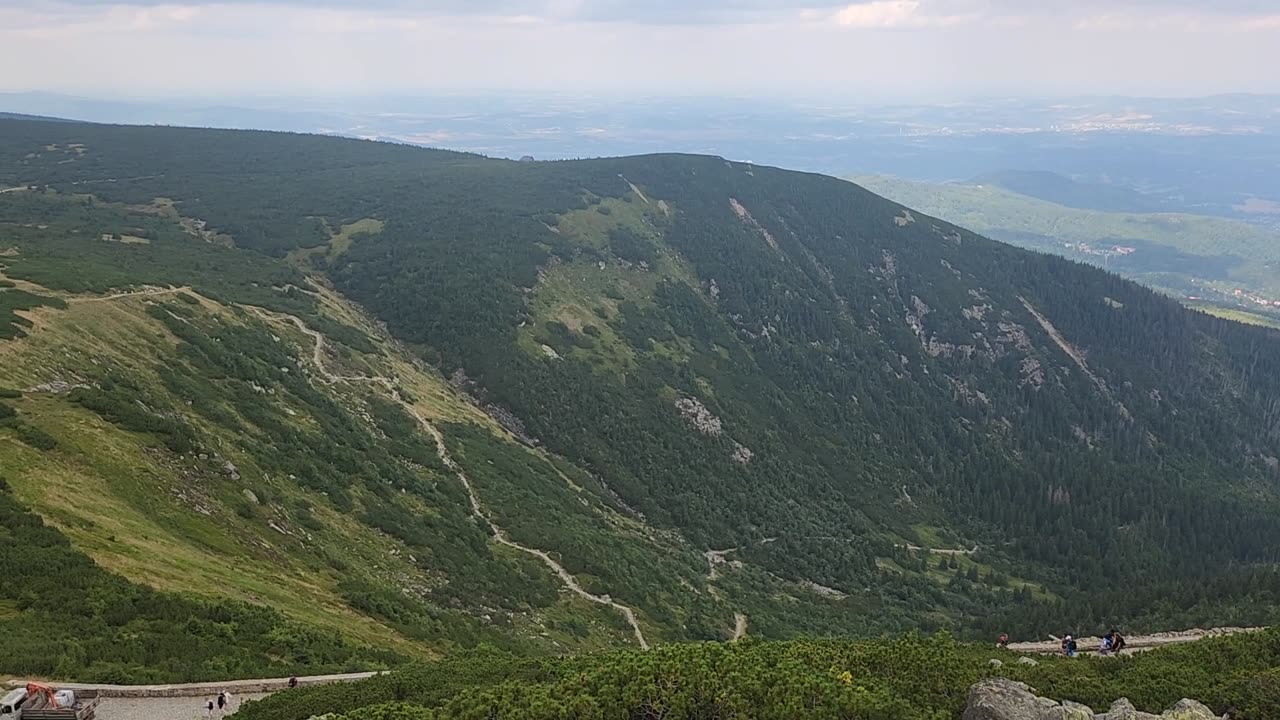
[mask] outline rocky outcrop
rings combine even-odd
[[[970,690],[963,720],[1218,720],[1218,716],[1201,703],[1188,699],[1181,700],[1159,715],[1138,711],[1128,699],[1123,698],[1113,702],[1106,713],[1095,714],[1088,706],[1069,701],[1060,703],[1037,695],[1033,688],[1023,683],[1003,678],[993,678],[975,684]]]

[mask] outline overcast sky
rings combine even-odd
[[[735,0],[308,0],[120,3],[95,0],[0,0],[0,90],[46,90],[96,94],[227,96],[260,93],[310,94],[434,90],[507,90],[632,93],[793,95],[877,99],[931,99],[1014,94],[1045,96],[1083,94],[1197,95],[1224,92],[1280,92],[1280,0]]]

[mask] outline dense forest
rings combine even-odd
[[[296,516],[330,511],[394,539],[432,581],[419,593],[330,565],[325,572],[349,606],[418,642],[455,649],[490,642],[532,652],[549,644],[510,641],[521,618],[557,608],[557,579],[534,559],[501,553],[467,513],[468,499],[431,442],[386,392],[339,396],[298,371],[309,340],[291,352],[247,308],[292,314],[341,345],[344,363],[369,373],[382,352],[406,353],[489,417],[439,423],[445,444],[511,540],[548,551],[588,590],[637,609],[641,625],[660,641],[726,639],[737,612],[764,638],[949,629],[963,636],[1093,630],[1118,622],[1153,631],[1170,625],[1274,622],[1280,548],[1280,334],[1191,312],[1166,297],[1096,268],[1013,248],[899,206],[845,181],[701,156],[666,155],[551,163],[517,163],[381,143],[276,133],[0,121],[0,186],[30,188],[0,196],[0,265],[14,287],[0,290],[0,328],[20,334],[27,307],[63,303],[59,293],[96,293],[147,286],[184,286],[241,314],[230,324],[174,298],[147,312],[176,355],[147,387],[97,367],[68,401],[128,432],[150,433],[165,452],[181,455],[233,437]],[[331,287],[377,319],[363,330],[337,317],[308,285]],[[557,609],[555,642],[626,642],[618,625],[591,633]],[[231,523],[264,521],[252,506]],[[377,341],[375,325],[394,337],[394,347]],[[277,406],[254,388],[275,388]]]

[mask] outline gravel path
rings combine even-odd
[[[205,708],[207,702],[216,696],[199,697],[102,698],[96,710],[96,720],[208,720],[208,714]],[[230,710],[235,711],[243,701],[265,697],[270,693],[255,693],[234,696]],[[218,713],[215,709],[214,720],[229,716],[230,712]]]

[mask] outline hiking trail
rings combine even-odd
[[[342,376],[330,372],[323,362],[325,340],[324,335],[310,328],[299,317],[249,306],[261,316],[270,319],[287,320],[314,341],[312,360],[322,377],[331,382],[368,383],[381,385],[388,390],[394,400],[404,408],[433,438],[442,461],[457,477],[467,492],[471,513],[486,526],[495,542],[538,558],[553,571],[570,591],[591,602],[609,607],[620,613],[631,628],[640,647],[646,650],[650,648],[633,609],[617,602],[607,595],[597,595],[585,590],[571,574],[546,551],[525,546],[509,538],[505,530],[494,521],[481,501],[470,480],[448,451],[444,436],[436,426],[419,413],[414,406],[402,398],[393,379],[383,376]]]

